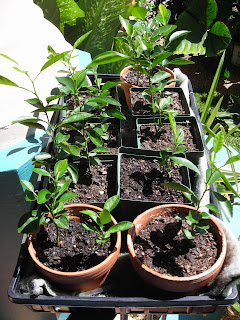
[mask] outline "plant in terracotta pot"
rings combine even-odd
[[[183,64],[191,64],[193,62],[180,58],[173,59],[170,61],[166,60],[174,54],[174,44],[177,43],[187,35],[189,31],[180,31],[174,32],[177,26],[168,24],[171,13],[163,4],[159,4],[159,12],[155,19],[146,19],[147,15],[147,9],[144,7],[135,7],[132,12],[132,14],[135,18],[135,20],[126,20],[121,17],[119,18],[126,31],[126,35],[118,38],[116,40],[122,42],[127,49],[131,65],[122,70],[120,77],[123,82],[122,87],[125,93],[127,104],[131,110],[130,104],[129,89],[134,85],[140,87],[149,87],[148,94],[152,102],[153,93],[159,90],[162,91],[165,86],[175,86],[173,82],[176,82],[175,76],[171,70],[166,67],[170,64],[180,65]]]
[[[128,231],[128,247],[131,260],[134,267],[141,277],[149,283],[163,290],[188,293],[197,292],[214,279],[218,274],[223,264],[226,253],[226,239],[223,231],[216,218],[205,211],[207,209],[215,213],[219,214],[219,208],[214,204],[208,201],[210,191],[225,214],[232,215],[232,206],[230,202],[222,196],[219,190],[215,191],[211,189],[211,185],[215,183],[221,177],[227,187],[230,183],[216,165],[216,155],[221,149],[224,142],[223,135],[220,133],[215,137],[210,160],[210,166],[207,170],[204,182],[204,188],[200,196],[195,193],[189,188],[181,184],[175,183],[166,183],[164,185],[177,190],[181,190],[192,202],[193,206],[174,204],[168,204],[151,208],[140,215],[134,220],[135,227]],[[234,156],[227,160],[226,165],[237,161],[240,156]],[[197,167],[193,167],[195,172],[202,176]]]
[[[65,175],[67,171],[67,159],[59,161],[55,164],[53,174],[43,169],[33,169],[34,172],[43,175],[49,179],[48,188],[35,191],[33,185],[27,181],[21,181],[22,185],[28,190],[26,197],[26,201],[36,201],[39,206],[35,209],[26,213],[20,218],[18,226],[18,232],[25,233],[30,233],[28,237],[28,250],[39,271],[48,279],[52,281],[63,289],[70,290],[91,290],[101,286],[118,257],[120,251],[121,239],[120,231],[126,230],[132,227],[132,223],[125,221],[117,223],[110,213],[117,205],[119,201],[119,196],[114,196],[108,199],[105,203],[103,209],[98,207],[85,204],[74,204],[64,205],[64,202],[71,200],[76,194],[67,190],[71,181],[69,177]]]

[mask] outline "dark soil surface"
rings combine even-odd
[[[147,76],[144,74],[140,72],[134,71],[136,70],[132,70],[123,75],[123,79],[127,82],[135,86],[142,87],[147,87],[149,86],[149,82]],[[160,70],[156,69],[156,73],[157,72]]]
[[[81,103],[80,105],[83,106],[87,99],[93,97],[92,95],[88,93],[83,91],[82,93],[80,90],[79,95]],[[66,101],[66,105],[71,107],[73,110],[75,107],[75,101],[73,96],[68,96],[67,100]],[[118,100],[117,94],[115,88],[111,88],[109,97],[111,97],[117,100]],[[84,111],[89,112],[91,109],[91,112],[94,112],[95,114],[99,114],[99,111],[95,108],[88,106],[86,106],[86,110]],[[106,110],[115,109],[119,110],[119,107],[114,105],[108,105],[108,104],[104,107]]]
[[[170,174],[163,170],[166,168],[160,166],[151,160],[124,157],[121,159],[120,178],[120,192],[121,198],[127,199],[138,200],[152,201],[163,202],[174,202],[183,203],[184,199],[182,193],[178,191],[162,186],[161,183],[172,182],[178,182],[183,183],[179,167],[175,167],[172,169]]]
[[[141,149],[166,150],[167,147],[174,148],[174,136],[173,131],[170,124],[163,124],[157,133],[154,125],[140,125],[140,135]],[[186,146],[185,152],[198,151],[191,132],[190,123],[178,125],[177,124],[177,128],[181,128],[184,132],[184,136],[185,148]]]
[[[103,140],[103,147],[107,148],[110,151],[107,153],[113,154],[117,154],[118,152],[118,148],[119,148],[121,143],[120,130],[120,120],[118,119],[111,119],[111,120],[109,123],[108,128],[106,132],[109,136],[110,137],[106,140]],[[91,143],[89,145],[89,149],[90,151],[97,147]]]
[[[131,93],[132,109],[135,115],[147,115],[151,116],[152,114],[152,110],[150,107],[150,103],[147,99],[143,97],[142,93],[139,91],[131,91]],[[172,103],[167,107],[176,111],[177,111],[179,115],[181,115],[185,114],[185,110],[180,99],[179,95],[177,92],[170,94],[171,100],[172,98]]]
[[[38,259],[46,266],[59,271],[70,272],[81,271],[92,267],[100,263],[107,258],[114,248],[114,241],[109,241],[103,244],[100,244],[95,241],[96,235],[94,232],[83,229],[78,222],[71,218],[70,222],[69,229],[60,229],[60,245],[57,247],[56,236],[56,230],[53,224],[47,226],[40,231],[37,236],[37,240],[35,246],[35,251],[36,249]]]
[[[69,190],[74,192],[78,195],[73,199],[71,199],[71,203],[87,203],[104,202],[110,197],[116,194],[117,176],[116,161],[110,161],[106,162],[102,161],[101,165],[91,165],[91,173],[89,172],[87,164],[85,160],[81,160],[78,166],[79,170],[79,179],[78,183],[70,186]]]
[[[197,234],[194,239],[190,240],[185,238],[184,231],[186,228],[190,229],[190,227],[186,221],[178,221],[172,216],[161,216],[148,223],[139,233],[135,240],[134,247],[136,255],[146,266],[159,273],[181,277],[196,275],[209,269],[216,261],[219,254],[217,241],[210,228],[203,234]]]

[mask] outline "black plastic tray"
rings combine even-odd
[[[185,296],[178,294],[162,291],[149,286],[143,282],[133,270],[126,249],[126,235],[123,234],[122,252],[102,288],[81,294],[80,296],[72,296],[64,292],[56,297],[50,296],[46,294],[42,294],[35,298],[31,296],[29,292],[23,293],[20,288],[21,280],[33,274],[40,276],[28,254],[26,242],[26,236],[24,236],[17,263],[14,273],[9,286],[8,293],[9,298],[12,302],[25,305],[34,311],[43,312],[78,312],[86,308],[103,309],[113,309],[119,313],[141,312],[153,314],[156,313],[212,313],[218,310],[222,306],[231,305],[237,301],[238,293],[236,286],[233,289],[232,293],[226,298],[212,298],[202,292],[202,295],[193,295]],[[190,81],[189,86],[191,106],[196,116],[197,124],[199,128],[202,138],[204,137]],[[107,80],[118,79],[116,75],[106,75]],[[204,138],[203,140],[205,151],[207,151]]]

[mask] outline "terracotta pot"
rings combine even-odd
[[[83,271],[71,272],[63,272],[51,269],[47,267],[40,262],[36,256],[36,252],[33,246],[32,242],[33,234],[30,234],[28,238],[28,249],[31,257],[34,261],[38,269],[46,278],[50,280],[56,284],[61,288],[67,290],[76,290],[87,291],[95,289],[100,287],[104,282],[110,270],[113,266],[117,260],[118,256],[120,252],[121,242],[121,233],[117,231],[116,236],[116,244],[111,254],[103,261],[99,264],[89,269]],[[81,221],[81,215],[79,211],[88,209],[96,212],[98,211],[102,211],[102,209],[96,206],[84,204],[72,204],[64,206],[64,209],[67,209],[74,218]],[[116,220],[112,217],[112,224],[117,224]]]
[[[130,111],[131,111],[131,104],[130,93],[130,89],[131,87],[140,88],[140,87],[133,85],[129,83],[124,80],[123,79],[123,75],[129,72],[132,67],[133,66],[127,66],[122,70],[120,74],[120,79],[124,82],[122,83],[121,84],[122,89],[123,88],[126,100],[128,106]],[[165,68],[164,71],[170,73],[170,79],[176,79],[176,77],[172,70],[168,69],[170,68]],[[165,86],[168,88],[172,88],[175,87],[176,83],[177,82],[173,82]]]
[[[163,290],[174,292],[195,293],[200,289],[212,281],[219,273],[223,264],[226,254],[226,238],[223,230],[219,224],[216,218],[212,217],[208,220],[209,225],[212,227],[218,238],[220,247],[220,253],[218,259],[212,267],[206,271],[197,275],[186,277],[170,276],[158,273],[152,270],[145,265],[136,257],[133,246],[136,236],[145,225],[151,220],[160,215],[168,215],[174,213],[186,213],[194,208],[190,206],[181,204],[168,204],[154,207],[142,213],[133,221],[134,225],[135,226],[128,231],[127,239],[127,243],[131,262],[134,268],[143,280],[152,285]]]

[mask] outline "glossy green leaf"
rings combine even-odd
[[[118,110],[112,109],[110,110],[106,110],[105,113],[106,114],[110,117],[114,117],[118,119],[125,120],[126,120],[126,118],[122,112]]]
[[[120,198],[120,196],[118,195],[116,195],[111,197],[105,202],[104,207],[104,209],[110,212],[112,212],[113,209],[118,205]]]
[[[30,211],[21,216],[19,220],[17,229],[18,233],[30,233],[34,231],[38,228],[39,224],[39,218],[37,210],[34,210]]]
[[[230,157],[226,162],[225,165],[227,165],[235,162],[240,160],[240,154],[238,154],[238,155]]]
[[[36,173],[44,176],[51,177],[51,174],[45,170],[43,169],[37,168],[33,168],[32,171]]]
[[[220,151],[224,144],[224,136],[222,131],[219,131],[216,135],[213,141],[213,149],[215,153],[215,154]]]
[[[70,89],[71,92],[74,92],[75,90],[75,85],[73,81],[70,77],[56,77],[57,81],[61,84],[65,86],[69,89]]]
[[[144,7],[134,7],[131,12],[131,15],[144,21],[147,13],[147,9]]]
[[[102,144],[102,140],[100,135],[99,137],[99,135],[96,131],[92,130],[90,130],[86,132],[91,141],[97,146],[101,146]]]
[[[81,226],[82,227],[87,230],[90,231],[91,231],[97,234],[100,234],[98,230],[94,227],[90,225],[82,223]]]
[[[99,217],[98,213],[92,210],[83,210],[79,212],[87,215],[97,224],[99,224]]]
[[[77,48],[89,35],[92,31],[91,29],[90,31],[86,33],[76,40],[73,46],[73,48]]]
[[[116,99],[109,97],[93,97],[95,98],[90,98],[86,101],[91,102],[95,102],[103,104],[113,104],[111,105],[121,106],[121,105]]]
[[[76,122],[87,120],[94,117],[94,115],[90,113],[83,112],[79,112],[81,113],[74,114],[67,117],[57,126],[61,126],[62,124],[66,124]]]
[[[59,201],[64,202],[72,199],[76,197],[77,196],[76,193],[72,192],[66,192],[68,193],[64,193],[59,199]]]
[[[49,159],[51,159],[52,155],[51,157],[51,154],[44,152],[43,152],[39,153],[39,154],[35,156],[35,160],[39,161]]]
[[[211,175],[208,177],[207,184],[210,185],[217,181],[221,176],[220,172],[211,170]]]
[[[174,182],[170,182],[168,183],[164,183],[160,184],[163,185],[169,188],[171,188],[179,191],[188,193],[192,195],[197,199],[198,199],[196,195],[193,192],[193,191],[186,186],[179,183]]]
[[[105,52],[100,54],[93,58],[92,62],[86,67],[89,68],[96,65],[108,64],[111,63],[124,60],[129,59],[129,57],[125,55],[118,52],[112,51],[107,51]]]
[[[156,73],[155,73],[153,77],[152,78],[152,83],[156,83],[168,78],[169,78],[169,73],[168,73],[164,71],[160,71]]]
[[[71,51],[67,51],[56,55],[51,58],[42,66],[41,71],[43,71],[44,70],[58,61],[64,59],[64,57]]]
[[[0,84],[5,85],[19,87],[18,85],[9,79],[5,77],[0,75]]]
[[[21,185],[26,189],[29,191],[34,193],[34,187],[31,182],[30,182],[26,180],[20,180]]]
[[[225,197],[220,194],[216,192],[214,192],[214,195],[219,204],[219,205],[227,220],[230,222],[233,215],[233,208],[229,200],[228,201]]]
[[[63,215],[65,214],[61,215],[58,217],[53,219],[53,222],[60,228],[68,229],[69,227],[69,215]]]
[[[12,62],[16,63],[14,64],[18,64],[18,63],[7,55],[2,53],[0,53],[0,57],[1,56],[11,61]]]
[[[90,152],[93,153],[104,153],[109,152],[109,149],[108,149],[104,147],[99,147],[94,149]]]
[[[194,64],[194,63],[193,61],[181,58],[177,58],[172,60],[167,64],[182,65]]]
[[[73,183],[77,183],[78,181],[79,176],[78,175],[78,168],[75,168],[77,167],[73,164],[69,164],[67,168],[67,170],[69,173],[73,182]]]
[[[56,163],[54,167],[54,173],[57,180],[61,178],[66,171],[68,166],[68,160],[66,159],[62,160],[61,160]]]
[[[56,214],[60,212],[64,209],[64,203],[62,202],[58,202],[54,207],[53,213]]]
[[[57,196],[56,194],[56,199],[60,197],[68,188],[71,182],[71,180],[67,175],[67,178],[66,176],[64,180],[63,178],[63,183],[61,183],[60,188],[58,191]]]
[[[135,225],[131,222],[126,221],[122,221],[118,223],[117,224],[110,227],[106,232],[106,234],[105,232],[106,237],[110,235],[111,233],[115,233],[119,231],[124,231],[129,229],[133,227]]]
[[[69,140],[70,136],[70,134],[64,134],[60,132],[59,131],[56,135],[56,142],[59,144],[63,142],[65,142]]]
[[[165,25],[167,25],[171,15],[171,11],[166,8],[163,4],[160,4],[159,7],[159,13],[156,17],[156,20],[162,24]]]
[[[186,230],[185,228],[184,233],[187,239],[192,240],[190,239],[194,239],[195,235],[195,233],[194,232],[187,229]]]
[[[219,214],[219,211],[217,206],[213,204],[208,204],[204,206],[206,207],[211,211],[215,213]]]
[[[40,100],[36,98],[31,98],[33,99],[29,99],[25,100],[26,102],[36,107],[36,108],[43,109],[44,109],[44,107],[41,100]]]
[[[109,223],[110,221],[111,223],[111,216],[109,211],[104,208],[103,209],[100,213],[100,222],[102,226],[103,226]]]
[[[170,56],[171,56],[172,53],[170,52],[164,52],[159,54],[155,57],[154,58],[152,65],[152,68],[155,68],[159,63],[160,65],[162,61],[166,59]]]
[[[27,191],[26,193],[25,200],[29,202],[37,200],[37,195],[34,193]]]
[[[49,103],[54,100],[57,99],[58,99],[64,96],[63,94],[59,94],[57,95],[53,95],[46,98],[46,101]]]
[[[184,166],[195,172],[199,175],[201,175],[200,171],[199,170],[192,162],[185,158],[177,157],[175,157],[171,156],[170,159],[176,163],[176,164]]]
[[[232,306],[234,309],[240,313],[240,303],[239,302],[235,302]]]
[[[49,190],[45,189],[41,189],[38,194],[37,198],[37,202],[38,204],[42,204],[48,201],[51,197],[51,192]]]

